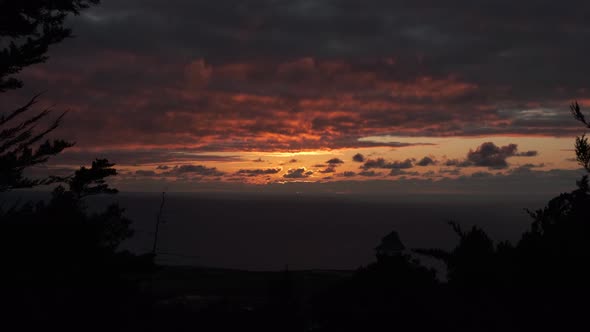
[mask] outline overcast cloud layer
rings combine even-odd
[[[78,37],[53,48],[49,64],[33,67],[22,74],[28,89],[18,92],[23,96],[34,91],[48,90],[45,101],[71,110],[67,126],[80,145],[111,146],[140,144],[146,146],[187,146],[202,150],[288,150],[371,146],[385,143],[357,142],[358,137],[383,134],[433,136],[506,134],[571,135],[578,132],[567,113],[568,101],[588,98],[588,52],[590,4],[584,1],[456,1],[451,4],[434,1],[272,1],[206,1],[104,0],[101,5],[70,21]],[[21,99],[13,95],[15,104]]]
[[[103,0],[101,5],[69,20],[77,37],[51,48],[49,63],[31,67],[20,73],[26,88],[4,95],[0,112],[20,104],[34,93],[45,91],[42,104],[70,111],[59,135],[77,142],[76,148],[55,159],[62,165],[86,163],[96,157],[106,157],[122,165],[149,166],[124,173],[137,178],[170,178],[293,181],[367,179],[395,177],[459,177],[465,168],[511,172],[517,164],[529,169],[543,166],[538,160],[525,164],[518,158],[543,156],[542,147],[517,151],[518,137],[508,145],[494,144],[493,137],[469,148],[460,159],[444,158],[444,151],[435,155],[403,156],[370,155],[368,148],[385,147],[398,150],[429,145],[428,138],[445,137],[536,136],[575,136],[582,131],[568,113],[568,105],[573,99],[590,106],[589,63],[590,3],[586,1],[433,1],[269,0],[263,1]],[[244,156],[244,152],[275,152],[338,149],[358,149],[349,159],[327,158],[317,163],[294,162],[280,165]],[[229,170],[219,165],[248,161],[261,165],[241,165]],[[380,137],[417,137],[402,142],[374,139]],[[478,175],[468,174],[467,179],[476,179]]]

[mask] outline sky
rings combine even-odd
[[[569,114],[569,104],[576,99],[583,107],[590,104],[589,62],[590,38],[590,4],[586,1],[505,0],[483,1],[459,1],[241,0],[194,1],[180,0],[102,0],[102,4],[68,20],[76,37],[51,48],[49,62],[24,69],[20,76],[26,87],[7,94],[3,107],[15,107],[39,91],[44,91],[40,105],[68,111],[65,122],[54,135],[75,141],[77,145],[33,172],[64,175],[96,158],[107,158],[118,165],[119,175],[115,182],[118,189],[132,191],[193,191],[411,194],[432,193],[493,194],[555,193],[572,189],[582,172],[574,160],[573,139],[585,131]]]

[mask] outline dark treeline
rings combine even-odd
[[[235,330],[284,331],[371,331],[376,330],[517,331],[578,330],[586,325],[590,274],[590,196],[588,176],[581,177],[573,191],[561,194],[548,202],[544,208],[529,212],[532,222],[517,243],[496,243],[480,228],[463,229],[458,223],[449,222],[458,237],[458,245],[451,251],[436,249],[405,249],[396,231],[388,234],[376,248],[376,261],[354,271],[286,271],[270,273],[156,266],[153,262],[158,250],[141,255],[122,250],[120,244],[133,235],[132,222],[124,216],[124,210],[115,202],[99,212],[89,212],[86,198],[93,195],[114,195],[118,191],[107,184],[107,178],[117,174],[114,164],[101,158],[65,177],[29,178],[25,172],[75,144],[66,140],[47,140],[65,116],[48,110],[34,111],[39,95],[0,116],[0,193],[46,185],[54,186],[50,200],[43,202],[21,202],[0,205],[0,314],[6,331],[52,330],[95,331],[212,331]],[[72,32],[64,26],[64,19],[100,2],[96,0],[34,1],[6,0],[0,2],[0,92],[18,89],[24,84],[13,76],[25,67],[46,61],[49,46],[64,41]],[[590,173],[590,146],[585,136],[576,138],[575,151],[578,162]],[[438,279],[435,271],[422,265],[416,257],[429,256],[443,261],[447,268],[446,280]],[[573,117],[590,129],[578,103],[571,105]]]

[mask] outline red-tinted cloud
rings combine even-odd
[[[586,21],[572,19],[571,13],[560,15],[551,3],[535,4],[536,15],[523,15],[532,2],[503,1],[492,9],[461,0],[450,11],[432,2],[426,12],[422,7],[388,1],[371,2],[363,7],[363,16],[342,1],[292,2],[242,2],[229,0],[225,6],[215,2],[169,0],[165,2],[129,0],[108,2],[71,21],[77,37],[52,50],[48,64],[28,68],[22,76],[28,88],[3,100],[3,106],[13,105],[35,92],[48,90],[45,102],[70,111],[60,135],[77,141],[79,149],[128,150],[132,146],[149,150],[188,148],[194,151],[289,151],[384,146],[401,147],[405,144],[358,141],[362,137],[388,134],[402,136],[571,135],[579,132],[567,113],[567,103],[573,98],[590,100],[585,67]],[[583,18],[588,6],[578,1],[575,15]],[[576,52],[570,52],[571,45],[577,45]]]
[[[153,57],[107,52],[91,62],[97,65],[90,68],[75,65],[56,71],[48,67],[36,67],[25,73],[25,80],[32,81],[37,85],[58,86],[59,88],[47,94],[46,101],[71,110],[65,126],[66,132],[82,146],[109,147],[136,144],[157,147],[187,146],[204,150],[257,150],[266,151],[287,150],[330,149],[346,147],[399,146],[391,143],[359,142],[359,137],[384,133],[414,134],[417,128],[445,131],[440,123],[461,123],[464,115],[461,109],[455,110],[443,103],[474,91],[476,87],[453,78],[419,78],[408,82],[396,81],[378,72],[355,67],[342,61],[330,61],[307,58],[285,62],[266,63],[256,62],[212,65],[201,58],[193,60],[186,64],[165,64],[160,66]],[[439,103],[441,111],[433,111],[431,106]],[[498,114],[480,115],[496,120]]]

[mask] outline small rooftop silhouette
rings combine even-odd
[[[381,242],[375,249],[377,256],[392,256],[401,254],[405,248],[399,237],[398,233],[395,231],[393,231],[386,236],[382,238]]]

